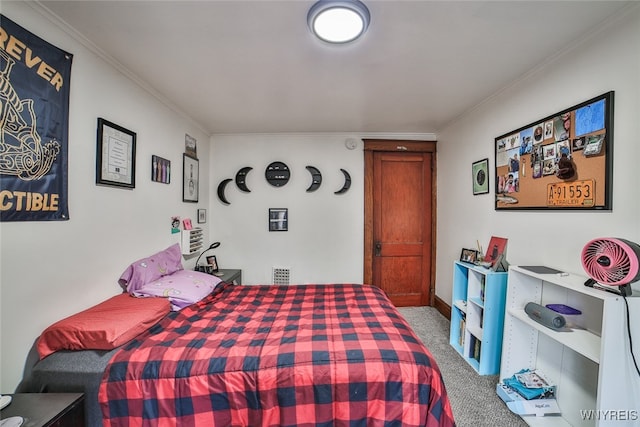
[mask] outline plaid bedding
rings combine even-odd
[[[99,398],[105,426],[274,426],[404,426],[455,426],[453,416],[441,375],[435,361],[379,287],[364,285],[236,286],[223,284],[211,295],[200,302],[169,315],[116,353],[106,369],[99,391]]]

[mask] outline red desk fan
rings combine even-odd
[[[585,282],[586,286],[595,287],[625,296],[629,296],[633,293],[630,284],[640,279],[640,245],[621,238],[597,238],[587,243],[583,249],[581,256],[582,265],[590,278]]]

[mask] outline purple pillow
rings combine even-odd
[[[162,277],[183,269],[181,261],[181,252],[180,245],[176,243],[162,251],[146,258],[141,259],[129,265],[122,274],[118,282],[124,290],[130,293],[151,282],[154,282]]]
[[[180,270],[172,274],[163,276],[157,280],[146,284],[140,287],[131,294],[138,297],[165,297],[170,301],[172,310],[177,311],[200,300],[211,293],[221,281],[219,277],[204,273],[188,270]]]

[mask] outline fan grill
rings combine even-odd
[[[619,242],[612,239],[607,239],[603,240],[595,240],[585,246],[583,250],[582,258],[583,266],[591,277],[600,283],[617,286],[626,284],[633,280],[638,271],[631,271],[637,268],[637,261],[635,262],[631,259],[629,251]]]

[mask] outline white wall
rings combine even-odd
[[[364,160],[362,140],[358,139],[358,147],[352,151],[345,148],[345,141],[354,135],[342,134],[268,134],[264,135],[219,135],[212,138],[211,165],[211,198],[212,240],[221,240],[221,247],[215,251],[221,268],[242,268],[244,284],[272,283],[272,267],[288,267],[291,271],[290,283],[310,283],[363,282],[363,228],[364,192],[363,173]],[[271,186],[265,179],[265,170],[272,161],[281,161],[288,165],[291,171],[290,181],[282,187]],[[223,204],[216,195],[218,184],[226,178],[235,178],[236,172],[246,166],[254,168],[247,174],[247,183],[250,193],[240,191],[233,180],[227,185],[225,193],[230,205]],[[268,208],[288,208],[289,232],[268,232]],[[317,167],[322,174],[322,184],[315,192],[305,192],[311,183],[311,174],[305,169],[308,165]],[[338,195],[333,193],[343,187],[345,180],[341,167],[352,176],[352,187],[345,193]]]
[[[58,47],[74,54],[71,76],[69,136],[69,221],[0,223],[1,259],[0,393],[13,392],[20,378],[28,350],[41,331],[53,322],[84,309],[120,292],[117,279],[129,263],[178,242],[178,235],[170,234],[170,218],[174,215],[196,219],[196,208],[207,208],[209,193],[208,182],[209,136],[144,90],[26,4],[18,2],[2,2],[2,13],[10,19]],[[96,120],[102,117],[137,133],[137,156],[136,189],[128,190],[95,185],[96,139]],[[201,175],[200,203],[182,203],[182,184],[181,175],[185,133],[197,138]],[[174,173],[170,185],[151,182],[151,157],[153,153],[172,161]],[[193,263],[194,259],[184,260],[185,266]]]
[[[640,242],[640,175],[638,165],[640,157],[640,7],[635,7],[571,50],[562,52],[553,60],[471,112],[438,134],[438,210],[437,295],[447,302],[451,302],[452,262],[457,260],[463,247],[475,247],[478,239],[485,249],[492,235],[508,238],[507,259],[512,264],[529,265],[542,264],[585,276],[580,261],[580,253],[585,244],[593,238],[609,236]],[[489,157],[491,171],[495,167],[494,138],[611,90],[615,91],[613,192],[613,210],[609,212],[550,212],[494,211],[494,176],[490,180],[491,194],[473,196],[471,189],[471,162]]]

